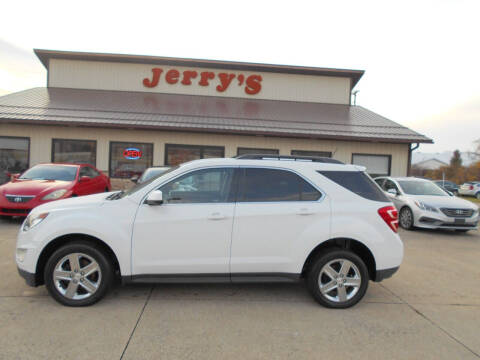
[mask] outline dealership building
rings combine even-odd
[[[34,51],[47,70],[47,86],[23,91],[0,97],[0,174],[19,172],[38,163],[59,162],[90,163],[114,178],[128,178],[150,166],[173,165],[198,158],[231,157],[249,153],[326,156],[348,163],[364,165],[371,175],[406,176],[409,171],[412,151],[418,143],[432,143],[430,139],[371,111],[351,104],[351,92],[362,76],[364,71],[159,57],[41,50]]]

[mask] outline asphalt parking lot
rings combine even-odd
[[[371,283],[365,299],[355,307],[347,310],[332,310],[321,307],[314,302],[302,284],[188,285],[154,285],[118,287],[103,301],[89,308],[69,308],[61,306],[48,296],[45,287],[29,288],[17,273],[14,260],[15,238],[20,221],[0,221],[0,359],[205,359],[226,358],[261,359],[480,359],[480,232],[473,231],[466,234],[426,231],[400,232],[406,249],[404,262],[396,276],[381,283]]]

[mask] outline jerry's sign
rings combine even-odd
[[[162,80],[162,75],[165,71],[161,68],[153,68],[151,78],[143,78],[143,85],[148,88],[155,88],[161,81],[165,81],[168,84],[173,85],[179,83],[186,86],[196,85],[206,87],[211,86],[215,86],[216,91],[221,92],[225,92],[230,86],[235,86],[243,87],[246,94],[251,95],[259,94],[261,87],[262,75],[249,75],[248,77],[243,74],[227,73],[217,73],[209,71],[203,71],[199,73],[194,70],[187,70],[180,73],[180,71],[173,69],[166,71]]]

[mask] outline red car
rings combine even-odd
[[[94,167],[88,164],[39,164],[27,170],[19,176],[15,176],[12,181],[0,186],[0,215],[5,216],[27,216],[31,209],[47,202],[72,197],[110,191],[111,188],[110,179],[100,171]]]

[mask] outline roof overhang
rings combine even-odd
[[[246,99],[183,95],[57,88],[36,88],[0,97],[0,121],[4,123],[24,123],[42,125],[59,125],[133,129],[151,129],[173,131],[272,136],[277,137],[323,139],[395,143],[433,143],[431,139],[362,107],[346,105]]]

